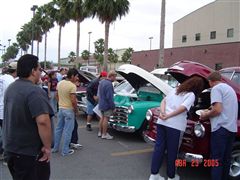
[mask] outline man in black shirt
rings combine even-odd
[[[52,133],[51,128],[50,116],[54,115],[53,111],[43,90],[35,84],[39,81],[41,72],[37,57],[32,55],[27,54],[20,58],[17,65],[17,75],[20,78],[10,85],[7,90],[4,97],[4,108],[3,135],[3,146],[6,152],[8,167],[14,180],[48,180],[50,177],[50,162]]]
[[[100,80],[107,77],[107,72],[103,71],[101,72],[99,77],[93,80],[88,84],[87,89],[87,123],[86,128],[88,131],[92,131],[91,124],[92,117],[94,113],[93,110],[96,105],[98,100],[97,96],[97,92],[99,83]]]

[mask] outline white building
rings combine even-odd
[[[195,46],[199,45],[214,44],[222,43],[239,42],[240,40],[240,0],[217,0],[213,2],[201,8],[200,8],[193,12],[180,19],[173,24],[173,48],[178,47]]]

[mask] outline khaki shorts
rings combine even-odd
[[[113,112],[113,110],[111,109],[106,111],[101,111],[102,115],[102,116],[107,117],[108,117],[112,116]]]

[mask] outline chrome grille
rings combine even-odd
[[[193,127],[194,126],[188,125],[187,126],[185,132],[185,134],[187,134],[191,136],[191,134],[192,136],[194,132]]]
[[[115,112],[114,112],[113,116],[110,117],[110,121],[115,122],[122,123],[126,123],[127,125],[128,121],[128,109],[127,107],[119,106],[115,108]]]

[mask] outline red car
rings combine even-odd
[[[213,70],[206,66],[195,62],[187,61],[181,61],[174,64],[168,69],[168,73],[169,73],[180,83],[192,76],[197,75],[203,77],[206,81],[205,89],[198,98],[195,102],[194,106],[189,110],[188,114],[187,127],[184,133],[182,141],[179,152],[179,158],[183,160],[182,166],[185,162],[191,162],[190,166],[197,166],[201,164],[206,167],[212,167],[214,162],[210,162],[210,145],[211,127],[210,120],[200,120],[198,115],[195,112],[200,109],[206,109],[210,107],[210,91],[207,79],[208,76]],[[238,111],[238,131],[236,139],[232,153],[232,158],[230,170],[230,178],[235,179],[240,179],[240,108]],[[146,118],[149,122],[147,129],[144,133],[144,138],[146,142],[154,143],[156,138],[157,128],[156,124],[159,113],[159,108],[154,108],[148,110],[146,114]],[[223,81],[231,86],[235,91],[237,95],[239,107],[240,105],[240,86],[235,83],[228,78],[223,76]]]
[[[220,70],[220,73],[224,76],[228,78],[240,86],[240,67],[228,67],[230,68],[225,68]]]

